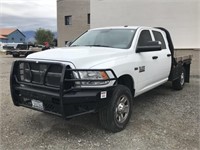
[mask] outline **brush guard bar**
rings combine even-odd
[[[112,69],[72,69],[69,65],[61,63],[55,62],[32,61],[28,60],[18,60],[13,63],[10,78],[10,85],[11,95],[14,105],[19,106],[23,106],[32,109],[57,115],[66,118],[70,118],[79,115],[96,111],[99,107],[103,107],[108,100],[111,96],[112,90],[117,84],[117,77]],[[112,75],[112,78],[105,79],[80,79],[82,78],[75,79],[73,74],[73,70],[78,73],[81,71],[103,71],[107,73]],[[95,82],[110,81],[114,81],[112,86],[106,87],[89,86],[85,87],[76,87],[75,82],[87,82],[85,81]],[[39,110],[32,107],[31,103],[31,99],[40,100],[44,103],[44,110]],[[100,93],[103,91],[110,91],[106,99],[100,100]]]

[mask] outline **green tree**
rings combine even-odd
[[[49,44],[53,44],[54,36],[53,32],[52,31],[41,28],[40,28],[36,30],[35,39],[37,43],[38,44],[42,44],[43,46],[44,42],[49,42]]]

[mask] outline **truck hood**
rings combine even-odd
[[[56,61],[65,62],[69,62],[75,65],[75,67],[80,69],[85,68],[91,68],[96,65],[110,61],[114,59],[119,59],[119,57],[123,57],[127,54],[125,53],[129,50],[123,49],[108,48],[96,47],[67,47],[63,48],[60,48],[52,49],[28,55],[27,59],[41,60]]]

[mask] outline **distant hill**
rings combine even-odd
[[[35,42],[35,33],[37,32],[33,31],[24,31],[22,32],[26,37],[26,42]],[[54,37],[57,38],[57,32],[52,32],[54,33]]]
[[[35,33],[37,32],[33,31],[24,31],[23,33],[26,37],[26,42],[35,42]]]

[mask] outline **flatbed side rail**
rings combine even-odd
[[[189,84],[190,76],[190,66],[192,59],[192,55],[187,55],[189,56],[184,56],[176,57],[174,58],[176,63],[173,65],[170,73],[169,79],[170,81],[174,81],[174,80],[178,79],[182,71],[182,68],[186,69],[185,70],[185,82],[188,82]]]
[[[188,56],[183,56],[175,57],[175,59],[177,63],[181,62],[186,63],[191,63],[192,57],[192,55],[186,55]]]

